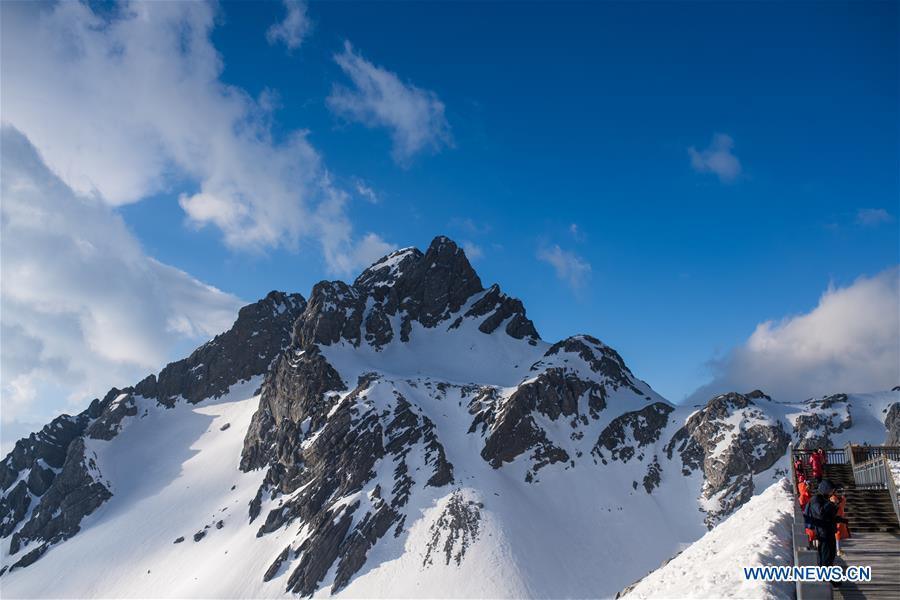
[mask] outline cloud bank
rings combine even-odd
[[[425,151],[436,152],[453,143],[449,124],[446,119],[444,105],[434,92],[421,89],[410,83],[403,83],[397,75],[368,61],[355,51],[349,42],[345,42],[344,51],[334,56],[336,62],[353,83],[353,88],[335,84],[327,101],[329,108],[337,115],[349,121],[360,123],[370,128],[382,127],[389,130],[393,144],[392,155],[395,161],[402,166],[407,166],[415,155]]]
[[[743,392],[758,388],[783,401],[796,401],[819,395],[846,392],[864,392],[890,389],[900,383],[900,267],[893,267],[873,277],[861,277],[849,286],[841,288],[830,287],[821,297],[817,306],[808,313],[775,321],[760,323],[746,343],[730,352],[726,357],[711,364],[715,379],[692,394],[690,400],[705,401],[716,394],[731,391]]]
[[[111,385],[129,385],[165,364],[173,348],[184,342],[194,345],[230,327],[242,302],[238,298],[208,286],[179,270],[148,257],[117,213],[94,197],[78,195],[49,170],[28,140],[11,126],[3,126],[0,141],[4,155],[0,171],[2,202],[0,206],[0,263],[4,279],[0,294],[0,327],[3,343],[0,352],[3,424],[16,420],[45,421],[59,410],[57,393],[69,401],[71,408],[81,408],[84,400],[106,392]]]
[[[25,3],[5,3],[2,22],[3,80],[2,93],[3,120],[23,132],[39,151],[50,169],[78,194],[92,195],[113,206],[139,201],[154,194],[185,188],[179,202],[191,226],[219,228],[226,244],[235,249],[257,251],[276,246],[297,248],[302,239],[318,242],[330,271],[343,275],[360,250],[346,211],[349,195],[335,185],[320,156],[301,129],[279,136],[272,131],[271,103],[220,81],[224,63],[209,38],[216,21],[215,6],[197,2],[149,2],[116,4],[114,10],[99,13],[79,2],[62,2],[51,6]],[[300,40],[302,3],[288,6],[288,17],[273,36],[289,45]]]

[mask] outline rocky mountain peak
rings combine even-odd
[[[295,344],[304,349],[316,344],[331,345],[343,340],[357,347],[364,342],[379,350],[399,337],[401,342],[408,342],[416,323],[428,329],[448,320],[449,329],[455,329],[467,318],[479,319],[478,330],[489,335],[502,325],[506,334],[518,339],[540,339],[533,324],[525,315],[525,309],[521,302],[502,293],[496,284],[486,290],[461,247],[445,236],[437,236],[425,253],[411,247],[395,251],[383,257],[364,270],[351,285],[338,281],[322,281],[314,287],[302,319],[297,322],[294,334]]]
[[[388,289],[394,285],[399,278],[424,257],[423,253],[415,247],[407,247],[390,253],[377,261],[360,273],[354,282],[353,287],[363,292],[371,294],[377,297],[386,294]]]

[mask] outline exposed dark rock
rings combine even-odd
[[[889,408],[885,420],[885,425],[887,432],[887,436],[885,441],[885,445],[900,445],[900,402],[894,402]]]
[[[12,533],[15,528],[24,517],[31,503],[31,497],[28,491],[28,486],[26,480],[20,480],[4,497],[2,503],[0,503],[0,517],[2,517],[2,526],[0,526],[0,535],[6,537]]]
[[[99,474],[93,457],[86,455],[83,438],[76,438],[70,445],[63,468],[40,499],[29,519],[12,537],[9,551],[12,555],[35,539],[51,544],[67,539],[79,531],[82,518],[91,513],[112,495],[109,490],[94,477]]]
[[[487,291],[465,314],[466,317],[474,316],[479,317],[488,315],[479,326],[480,331],[489,334],[495,331],[504,321],[508,321],[504,331],[512,337],[519,339],[527,337],[536,340],[539,336],[531,320],[526,318],[524,307],[520,300],[508,297],[501,292],[499,287],[495,283]]]
[[[41,496],[48,490],[55,476],[55,471],[50,468],[43,468],[40,464],[35,464],[30,470],[27,480],[27,485],[30,492],[36,496]]]
[[[137,409],[132,392],[133,387],[122,390],[113,387],[103,399],[102,404],[104,408],[102,414],[87,428],[86,436],[94,439],[111,440],[121,429],[121,423],[125,417],[137,415]]]
[[[224,431],[230,428],[230,423],[225,423],[220,427],[220,431]]]
[[[311,535],[300,545],[295,554],[300,560],[298,565],[291,574],[287,583],[287,590],[305,596],[310,596],[316,591],[318,585],[337,558],[342,544],[348,533],[352,520],[352,515],[359,506],[358,502],[349,507],[342,507],[337,515],[328,510],[319,513],[312,521],[313,527]]]
[[[26,567],[32,564],[42,556],[49,549],[50,543],[44,543],[23,555],[18,561],[11,566],[9,570],[12,571],[16,569]]]
[[[266,571],[263,577],[263,581],[267,582],[274,578],[279,572],[281,567],[285,560],[287,560],[291,548],[288,544],[276,558]]]
[[[180,396],[192,403],[208,398],[221,396],[234,384],[260,374],[266,373],[273,359],[289,344],[293,324],[306,307],[306,302],[301,295],[273,291],[260,301],[242,308],[232,328],[197,349],[187,358],[167,365],[156,378],[155,397],[163,404],[171,407]],[[153,386],[149,382],[144,385],[146,393],[153,393]]]
[[[652,493],[653,489],[659,486],[661,479],[661,467],[659,464],[657,456],[655,454],[649,466],[646,474],[643,480],[643,486],[648,494]]]
[[[531,370],[538,370],[544,363],[549,363],[551,357],[561,356],[565,353],[576,354],[589,366],[592,371],[604,378],[604,384],[615,390],[625,387],[640,395],[644,394],[635,384],[635,378],[617,352],[594,337],[587,335],[580,335],[565,339],[553,345],[545,354],[545,359],[533,366]]]
[[[503,463],[510,462],[528,450],[534,450],[532,457],[536,460],[535,471],[546,464],[569,460],[568,454],[563,450],[554,446],[547,438],[545,433],[536,423],[533,416],[535,411],[553,420],[578,415],[578,399],[588,393],[590,410],[598,412],[605,406],[605,396],[602,387],[593,382],[583,380],[561,368],[552,368],[545,371],[529,382],[521,385],[512,395],[498,406],[494,403],[488,410],[477,415],[470,431],[480,422],[486,422],[490,427],[481,456],[495,468],[499,468]]]
[[[325,423],[330,405],[327,393],[346,390],[346,386],[335,369],[327,362],[316,347],[312,346],[307,351],[293,346],[283,354],[267,377],[264,384],[259,407],[252,419],[246,435],[241,460],[241,469],[247,471],[277,463],[292,474],[298,466],[299,456],[294,453],[297,438],[305,432],[300,432],[300,423],[309,418],[309,424],[305,433],[321,428]],[[290,485],[281,485],[283,492],[290,492]]]
[[[178,544],[183,542],[185,538],[182,536],[180,536],[174,540],[173,544]]]
[[[624,413],[612,420],[600,435],[592,452],[606,463],[604,448],[612,460],[620,460],[627,463],[635,455],[638,450],[655,443],[668,423],[669,414],[675,409],[671,406],[660,401],[646,406],[640,410]]]
[[[502,323],[506,334],[518,339],[528,338],[535,345],[538,335],[519,300],[505,296],[496,285],[485,291],[477,274],[471,266],[462,249],[446,237],[440,236],[434,239],[425,254],[411,247],[389,254],[364,271],[351,286],[338,282],[320,282],[314,289],[300,327],[294,332],[298,346],[305,348],[312,344],[333,344],[342,339],[357,346],[364,341],[379,349],[399,337],[401,341],[408,341],[415,321],[430,329],[452,318],[449,330],[458,327],[464,318],[480,319],[479,328],[484,333],[493,333]],[[482,294],[463,316],[459,312],[471,297]],[[399,331],[394,331],[390,318],[399,316]]]
[[[717,496],[719,509],[709,512],[706,521],[709,528],[746,501],[754,492],[752,476],[773,466],[786,452],[790,439],[780,421],[770,418],[753,401],[768,401],[768,397],[759,393],[752,400],[749,395],[730,393],[712,398],[704,408],[694,413],[674,435],[665,448],[669,459],[676,450],[682,458],[683,473],[687,475],[701,467],[705,476],[703,495],[707,500]]]
[[[469,547],[477,540],[481,518],[480,509],[482,505],[471,500],[466,501],[460,492],[456,491],[450,497],[439,518],[431,524],[429,531],[430,537],[423,562],[423,568],[432,564],[436,555],[443,554],[447,566],[453,561],[459,567]]]
[[[336,593],[345,587],[364,564],[367,553],[388,531],[393,524],[399,520],[399,514],[393,508],[382,502],[374,513],[368,512],[362,521],[344,541],[340,550],[340,557],[331,592]]]
[[[224,524],[223,520],[220,520],[216,522],[216,529],[222,529],[224,525]]]
[[[807,411],[796,418],[794,424],[795,447],[799,449],[810,449],[831,447],[831,436],[850,428],[852,423],[847,394],[836,394],[818,399],[812,399],[807,402]]]
[[[198,542],[204,538],[206,536],[207,532],[206,528],[200,530],[193,535],[193,538],[194,542]]]

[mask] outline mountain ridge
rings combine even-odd
[[[219,457],[222,481],[235,480],[232,489],[212,489],[232,506],[238,493],[245,507],[235,506],[222,525],[258,551],[244,560],[254,566],[252,595],[372,594],[413,567],[417,580],[402,584],[439,594],[438,581],[471,590],[474,595],[579,595],[605,588],[612,595],[686,540],[697,538],[786,472],[785,450],[792,437],[800,445],[830,443],[855,433],[879,443],[900,393],[875,397],[838,395],[804,403],[778,404],[759,391],[718,395],[698,409],[670,404],[631,372],[620,355],[591,335],[575,335],[551,344],[541,339],[519,300],[505,295],[496,284],[486,288],[457,244],[439,235],[424,253],[412,247],[392,252],[361,272],[353,283],[319,281],[308,298],[276,291],[242,310],[233,328],[129,389],[114,389],[76,417],[58,418],[39,433],[20,441],[0,465],[2,572],[23,586],[38,585],[27,576],[49,549],[78,543],[83,521],[99,532],[119,497],[132,497],[113,452],[119,437],[171,418],[211,410],[239,410],[248,423],[238,431],[208,429],[198,439],[228,438],[231,449]],[[625,532],[622,518],[647,522],[633,527],[658,537],[658,549],[607,554],[592,540]],[[570,578],[551,589],[537,577],[551,562]],[[492,562],[509,580],[498,581],[473,566],[472,553]],[[585,574],[598,551],[608,560],[607,580]],[[208,534],[199,521],[194,544],[219,544],[221,533]],[[543,534],[543,545],[515,526],[524,521]],[[658,495],[676,497],[680,513],[659,504]],[[495,587],[477,587],[469,579],[476,576]],[[189,552],[180,542],[171,552]]]

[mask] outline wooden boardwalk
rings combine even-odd
[[[846,556],[838,557],[835,564],[845,567],[850,565],[861,566],[872,566],[872,581],[868,583],[859,583],[845,582],[841,587],[834,590],[833,596],[834,600],[861,600],[900,599],[900,535],[881,532],[860,532],[853,535],[852,539],[842,540],[841,546]]]

